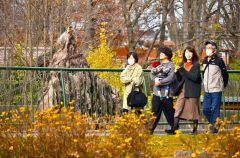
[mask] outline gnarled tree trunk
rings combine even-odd
[[[47,87],[41,99],[40,98],[38,109],[43,110],[53,106],[63,100],[63,90],[65,90],[66,102],[70,102],[71,100],[75,100],[75,108],[79,110],[82,113],[95,113],[100,115],[103,114],[115,114],[121,104],[121,98],[119,95],[118,90],[111,86],[104,80],[98,77],[96,73],[84,71],[78,72],[80,71],[70,72],[64,72],[63,76],[64,80],[64,84],[62,84],[61,79],[61,75],[59,71],[51,71]],[[68,48],[61,49],[55,53],[49,67],[57,67],[80,68],[87,68],[89,67],[84,54],[80,53],[80,51],[74,49],[72,45]]]

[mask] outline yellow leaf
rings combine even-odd
[[[192,153],[191,156],[193,158],[197,157],[196,156],[196,153]]]
[[[13,146],[12,146],[8,148],[10,149],[8,150],[13,150]]]

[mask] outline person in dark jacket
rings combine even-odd
[[[176,73],[176,77],[179,84],[175,90],[175,95],[177,95],[178,96],[174,115],[174,123],[173,130],[168,132],[170,133],[174,133],[174,131],[178,129],[179,125],[179,120],[181,119],[188,120],[192,120],[193,122],[193,129],[192,133],[196,133],[198,124],[198,121],[200,117],[200,111],[199,106],[200,100],[201,86],[201,82],[200,65],[198,61],[198,56],[194,48],[190,46],[187,46],[184,51],[183,56],[183,62],[180,66]]]

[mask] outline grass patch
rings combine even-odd
[[[195,135],[185,135],[183,134],[179,137],[178,137],[174,135],[159,135],[161,136],[156,135],[152,136],[150,140],[151,149],[153,153],[162,157],[173,157],[174,153],[174,151],[179,150],[189,150],[194,147],[200,148],[202,147],[204,143],[202,139],[202,135],[201,134]],[[189,145],[186,144],[182,141],[186,141],[190,143]]]
[[[232,63],[231,62],[230,66],[232,69],[233,70],[240,70],[240,59],[234,59]],[[229,77],[230,80],[239,80],[240,79],[240,75],[238,74],[230,74]]]

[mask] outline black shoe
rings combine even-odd
[[[192,134],[197,134],[198,120],[193,120],[193,129],[191,133]]]
[[[175,131],[171,129],[168,129],[164,131],[168,134],[175,134]]]

